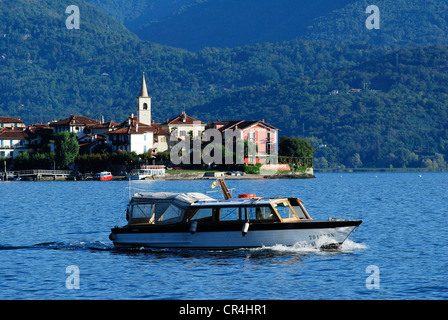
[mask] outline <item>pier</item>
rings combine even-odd
[[[5,178],[5,174],[3,173],[4,180],[36,180],[34,181],[45,180],[66,180],[70,178],[75,178],[76,176],[75,172],[68,170],[23,170],[19,171],[6,171],[6,179]]]

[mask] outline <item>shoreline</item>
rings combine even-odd
[[[314,174],[305,173],[285,174],[246,174],[241,176],[229,175],[216,176],[212,175],[207,175],[202,172],[197,173],[177,173],[167,174],[164,176],[154,176],[146,180],[214,180],[218,179],[231,180],[250,180],[273,179],[311,179],[316,178]]]
[[[233,180],[253,180],[276,179],[312,179],[316,178],[315,173],[371,173],[379,172],[394,173],[419,172],[448,172],[448,169],[444,168],[432,169],[434,168],[346,168],[342,169],[316,169],[305,172],[271,173],[245,174],[240,176],[232,175],[228,175],[223,172],[204,171],[196,172],[188,172],[184,171],[168,173],[162,176],[154,176],[144,179],[152,181],[165,180],[214,180],[218,179]],[[27,178],[23,178],[18,181],[98,181],[91,178],[83,179],[72,175],[65,177],[56,176],[40,177],[39,179]],[[127,181],[126,176],[113,176],[112,181]],[[0,178],[0,183],[5,181]]]
[[[336,169],[314,169],[314,172],[321,173],[353,173],[368,172],[366,173],[373,172],[389,172],[394,173],[417,172],[448,172],[448,168],[338,168]]]
[[[277,174],[247,174],[239,176],[234,175],[216,174],[212,172],[180,172],[178,173],[171,173],[160,176],[154,176],[140,180],[132,180],[135,181],[140,181],[145,180],[149,181],[170,180],[214,180],[218,179],[233,180],[252,180],[275,179],[312,179],[317,177],[313,174],[309,173],[299,173]],[[65,177],[56,177],[42,177],[38,179],[29,178],[25,178],[15,181],[100,181],[89,178],[87,179],[81,179],[78,177],[71,176]],[[128,181],[125,176],[113,176],[112,180],[108,181]],[[5,180],[0,180],[1,183]]]

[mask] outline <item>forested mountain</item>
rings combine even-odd
[[[316,148],[317,163],[325,165],[372,166],[442,166],[448,155],[447,81],[448,63],[448,49],[447,45],[403,46],[403,43],[379,44],[375,41],[337,42],[326,40],[295,40],[219,49],[207,48],[194,52],[142,41],[117,21],[82,0],[9,0],[1,2],[0,19],[0,116],[21,117],[27,124],[65,118],[71,113],[98,119],[103,116],[108,120],[121,121],[136,110],[136,96],[139,91],[142,72],[146,72],[148,87],[152,99],[152,111],[155,121],[161,122],[183,111],[204,121],[241,119],[252,120],[263,119],[282,130],[281,134],[310,139]],[[420,34],[436,35],[431,28],[439,28],[441,33],[445,32],[439,15],[445,3],[436,5],[436,1],[413,1],[407,5],[422,4],[422,12],[432,12],[434,19],[421,24]],[[64,12],[69,5],[78,5],[81,13],[80,29],[67,29],[65,23],[70,14]],[[179,1],[180,6],[172,9],[181,11],[200,4]],[[420,39],[418,33],[402,35],[401,39]],[[387,13],[382,10],[383,21],[380,30],[386,30]],[[327,24],[320,18],[312,18],[324,29]],[[337,10],[349,10],[346,6],[334,10],[330,8],[328,17]],[[145,2],[134,0],[134,6]],[[175,1],[167,1],[167,5],[175,5]],[[362,13],[363,24],[367,15]],[[123,4],[117,0],[109,3]]]
[[[269,119],[269,123],[283,130],[283,134],[311,138],[316,148],[316,158],[325,157],[324,162],[334,165],[340,162],[350,166],[377,166],[381,167],[424,166],[436,160],[437,166],[444,166],[448,148],[448,48],[444,46],[430,46],[411,49],[402,49],[366,62],[354,67],[342,68],[333,72],[323,72],[314,77],[295,77],[231,92],[202,106],[194,107],[190,112],[204,120],[214,120],[218,117],[253,118],[265,117]]]
[[[432,44],[448,44],[448,2],[440,0],[378,0],[373,2],[365,0],[345,0],[341,1],[329,0],[202,0],[136,0],[130,1],[108,0],[88,0],[121,20],[142,39],[196,51],[206,47],[232,47],[267,42],[277,42],[293,40],[325,40],[337,42],[365,42],[383,45]],[[366,13],[366,8],[374,3],[380,10],[380,30],[368,30],[364,24],[371,13]]]

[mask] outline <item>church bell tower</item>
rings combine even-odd
[[[143,72],[141,88],[140,92],[139,97],[137,97],[138,102],[137,121],[148,125],[151,125],[151,97],[149,97],[145,78],[145,74]]]

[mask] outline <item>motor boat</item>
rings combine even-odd
[[[117,248],[129,247],[160,248],[214,249],[219,250],[226,249],[249,248],[278,245],[292,246],[296,245],[309,246],[321,248],[338,248],[362,222],[361,220],[349,220],[343,219],[313,220],[300,199],[292,197],[268,198],[258,197],[254,194],[241,194],[236,198],[232,198],[224,181],[220,178],[220,184],[224,194],[224,199],[220,200],[214,199],[203,193],[189,192],[183,193],[161,192],[140,192],[133,195],[127,207],[126,213],[127,225],[111,229],[110,239]]]

